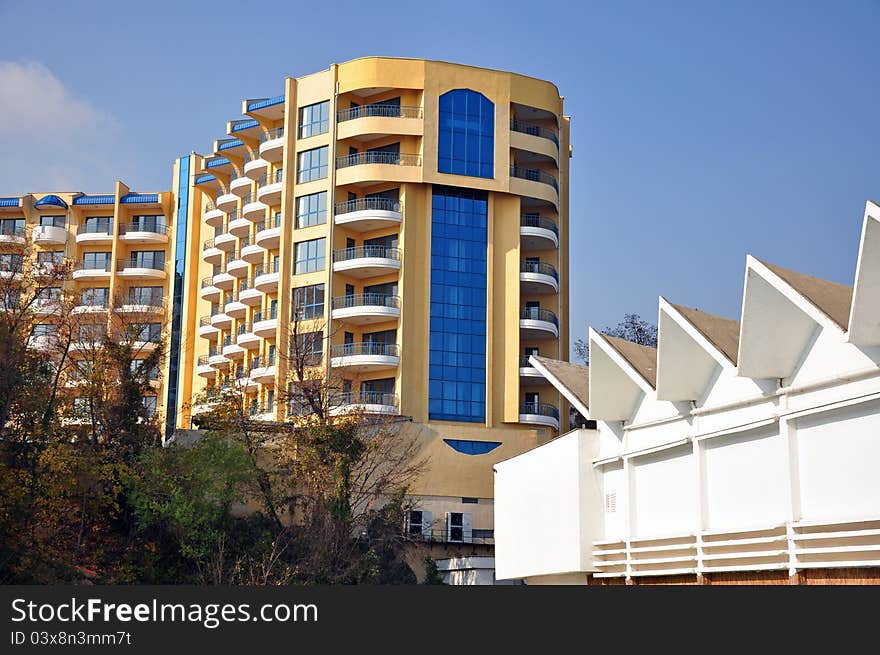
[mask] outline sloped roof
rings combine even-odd
[[[587,367],[545,357],[532,355],[538,361],[572,393],[585,407],[589,408],[589,368]]]
[[[645,346],[607,335],[602,334],[608,342],[652,387],[656,389],[656,372],[657,352],[656,348]]]
[[[735,365],[737,361],[739,343],[740,321],[707,313],[700,310],[670,303],[681,315],[685,318],[711,343],[717,348]]]
[[[852,287],[840,284],[787,269],[758,260],[770,270],[781,278],[795,290],[831,319],[845,331],[847,331],[853,291]]]

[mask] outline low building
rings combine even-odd
[[[590,369],[532,356],[533,365],[597,428],[577,430],[495,466],[496,575],[500,579],[524,578],[528,583],[621,584],[672,583],[720,584],[729,583],[787,584],[880,582],[880,380],[880,205],[867,203],[853,288],[747,258],[741,321],[722,318],[660,298],[657,349],[638,345],[589,331]]]

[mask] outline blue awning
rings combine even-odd
[[[215,176],[211,174],[204,174],[195,177],[194,184],[199,184],[216,180]]]
[[[255,120],[242,120],[233,123],[232,128],[232,132],[237,132],[256,127],[260,124]]]
[[[37,201],[34,205],[35,208],[46,207],[58,207],[66,209],[68,208],[68,204],[57,195],[47,195]]]
[[[76,197],[73,201],[72,205],[113,205],[115,202],[115,195],[111,194],[104,194],[102,195],[83,195]]]
[[[239,139],[234,139],[220,144],[218,150],[222,151],[228,149],[238,147],[243,145],[243,142]]]
[[[128,193],[120,199],[120,204],[136,204],[159,203],[159,194],[154,194]]]
[[[255,100],[248,103],[247,107],[247,111],[252,111],[272,106],[283,103],[285,99],[285,95],[275,96],[276,97]]]
[[[231,162],[227,158],[223,157],[218,157],[211,159],[206,162],[206,168],[210,168],[217,167],[229,164]]]
[[[4,197],[0,199],[0,207],[20,207],[20,202],[18,197]]]

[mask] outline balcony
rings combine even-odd
[[[349,414],[388,415],[397,415],[399,411],[399,401],[396,394],[390,393],[368,391],[337,393],[330,400],[330,414],[334,415]]]
[[[559,198],[557,180],[551,175],[539,169],[528,168],[514,164],[510,166],[509,172],[510,178],[510,192],[518,195],[536,198],[557,205]]]
[[[257,194],[250,193],[242,198],[242,208],[241,213],[243,217],[252,222],[259,222],[264,220],[268,206],[257,198]]]
[[[256,245],[266,249],[273,249],[278,247],[280,242],[281,224],[280,216],[276,216],[269,219],[267,219],[256,225],[255,240]]]
[[[149,221],[139,222],[120,224],[119,239],[124,242],[132,244],[164,244],[168,242],[167,227],[163,222]]]
[[[269,206],[278,205],[281,199],[283,184],[283,171],[280,170],[271,175],[263,175],[258,180],[257,200]]]
[[[31,305],[34,315],[42,318],[59,313],[61,309],[60,298],[38,298]]]
[[[258,348],[261,342],[261,338],[253,332],[253,324],[249,322],[239,324],[236,333],[236,343],[240,346],[248,350],[252,350]]]
[[[559,144],[558,137],[554,131],[548,128],[528,122],[512,119],[509,127],[512,131],[537,137],[549,140],[558,148]]]
[[[521,247],[526,250],[538,250],[559,249],[559,234],[557,225],[551,220],[541,216],[537,213],[527,213],[521,215],[520,225]]]
[[[225,212],[230,212],[235,210],[238,204],[239,198],[235,193],[227,192],[217,196],[215,204],[217,208]]]
[[[423,132],[423,112],[421,107],[384,104],[370,104],[337,111],[337,135],[338,139],[359,138],[364,141],[370,140],[379,135],[406,135],[421,136]]]
[[[208,355],[208,364],[216,369],[226,368],[229,365],[230,361],[227,357],[223,356],[221,352],[219,352],[216,346],[211,346]]]
[[[353,185],[364,185],[376,182],[418,183],[422,181],[422,159],[420,155],[412,153],[402,153],[378,151],[366,151],[337,157],[335,162],[336,168],[336,186]]]
[[[363,165],[375,165],[408,166],[416,167],[421,166],[421,156],[417,154],[377,151],[366,151],[337,157],[336,162],[337,169],[340,169]]]
[[[68,235],[66,228],[54,226],[34,226],[32,233],[32,238],[35,245],[62,245],[66,244]]]
[[[77,244],[83,244],[96,245],[112,243],[114,230],[112,217],[104,221],[93,222],[78,226],[75,240]]]
[[[220,333],[220,330],[211,323],[211,317],[201,317],[199,323],[198,336],[210,340],[216,340]]]
[[[76,263],[73,268],[72,277],[75,280],[105,281],[110,279],[111,275],[110,264],[108,260],[106,263],[86,263],[81,261]]]
[[[521,380],[521,384],[526,385],[545,385],[549,383],[531,363],[529,360],[531,355],[522,355],[519,359],[519,373]]]
[[[255,312],[253,316],[253,324],[252,326],[254,334],[262,338],[275,338],[278,323],[276,310],[266,310],[265,312],[259,311]]]
[[[275,421],[275,408],[274,404],[264,403],[253,403],[248,409],[248,413],[251,420],[260,421]]]
[[[250,231],[252,223],[243,217],[238,211],[230,213],[226,228],[227,233],[239,238],[247,235]]]
[[[261,264],[254,267],[254,288],[261,292],[266,293],[277,291],[279,279],[279,265],[276,260],[270,264]]]
[[[398,319],[400,315],[400,303],[399,296],[375,293],[363,293],[359,294],[352,294],[333,298],[331,315],[334,320],[339,320],[354,324],[362,325],[389,321]]]
[[[82,303],[76,306],[72,310],[72,314],[102,314],[107,312],[109,308],[107,302],[96,299],[92,299],[87,302]]]
[[[248,306],[241,302],[239,298],[238,293],[234,293],[231,297],[228,294],[224,307],[224,313],[237,319],[243,318],[247,312]]]
[[[275,381],[276,368],[274,358],[273,356],[265,361],[265,365],[260,361],[255,362],[256,365],[252,364],[250,371],[250,378],[261,384],[268,385],[273,385]]]
[[[196,371],[198,375],[210,379],[216,379],[216,370],[210,365],[208,355],[203,355],[198,357]]]
[[[284,142],[284,127],[278,127],[267,132],[261,135],[259,150],[260,157],[265,160],[271,162],[277,162],[281,160],[283,154]]]
[[[247,278],[245,279],[239,279],[238,292],[239,301],[249,306],[258,306],[262,304],[263,293],[255,288],[254,287],[252,278]]]
[[[248,155],[245,159],[244,167],[243,169],[245,176],[252,180],[257,180],[262,175],[266,173],[269,163],[269,162],[261,158],[258,153],[255,155]]]
[[[217,227],[223,223],[224,217],[224,212],[213,203],[209,201],[206,204],[204,218],[205,223],[212,227]]]
[[[218,267],[213,276],[213,286],[226,291],[230,290],[235,286],[236,278]]]
[[[362,198],[336,204],[334,214],[334,223],[356,232],[363,232],[391,227],[398,225],[402,222],[402,209],[399,201],[385,198]]]
[[[266,254],[266,249],[255,242],[255,237],[249,235],[241,238],[240,243],[240,257],[245,261],[252,264],[256,264],[265,260]]]
[[[240,197],[246,196],[250,192],[253,182],[253,180],[246,176],[242,176],[231,180],[229,184],[229,188],[232,193]]]
[[[555,314],[550,310],[539,308],[523,308],[520,314],[520,326],[521,338],[526,339],[539,339],[558,338],[559,334],[558,329],[558,320]]]
[[[131,314],[144,316],[160,314],[164,313],[165,308],[162,303],[161,297],[156,298],[144,298],[144,303],[134,303],[130,302],[119,306],[118,311],[124,314]]]
[[[510,144],[512,148],[539,155],[558,164],[559,151],[558,137],[553,130],[543,126],[515,119],[510,122]]]
[[[245,353],[245,349],[234,341],[231,335],[227,335],[224,339],[222,345],[222,355],[232,360],[242,359]]]
[[[22,227],[10,228],[3,227],[5,228],[0,229],[0,245],[24,245],[26,235],[25,228]]]
[[[221,293],[221,289],[213,284],[213,276],[209,276],[201,280],[200,295],[201,299],[214,303],[219,302]]]
[[[331,366],[335,368],[344,368],[353,372],[369,372],[396,368],[399,364],[399,350],[397,344],[389,344],[377,342],[365,342],[361,343],[338,344],[331,347]]]
[[[519,408],[519,423],[541,425],[557,430],[559,429],[559,410],[554,406],[547,403],[534,402],[534,403],[522,403]]]
[[[234,386],[246,394],[250,394],[255,393],[258,389],[258,383],[250,377],[250,372],[244,369],[243,365],[237,368],[233,382]],[[250,408],[248,410],[249,415],[254,416],[250,412],[254,411]]]
[[[238,278],[247,277],[250,265],[248,262],[241,258],[241,255],[240,251],[234,251],[229,253],[227,258],[226,271],[228,274]]]
[[[558,293],[558,274],[554,266],[547,263],[541,262],[521,261],[520,274],[521,290],[523,294],[543,294]]]
[[[333,272],[338,273],[344,273],[355,278],[365,278],[389,274],[400,270],[400,250],[396,248],[389,248],[382,246],[368,245],[364,246],[340,249],[333,252]]]
[[[117,261],[117,275],[126,278],[157,279],[165,279],[166,275],[164,261],[160,264],[149,259],[122,259]]]
[[[221,330],[227,330],[231,328],[233,318],[225,312],[223,307],[216,307],[212,312],[210,319],[210,324]]]

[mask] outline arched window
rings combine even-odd
[[[441,95],[439,99],[439,119],[438,172],[487,178],[494,178],[494,103],[480,93],[469,89],[455,89]]]

